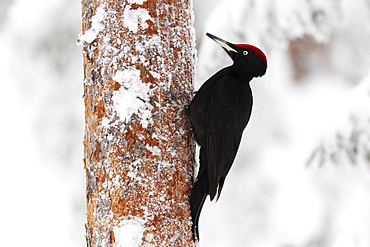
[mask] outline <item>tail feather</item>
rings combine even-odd
[[[194,184],[191,192],[190,199],[190,206],[192,219],[193,223],[192,227],[193,239],[194,241],[198,240],[199,242],[199,231],[198,224],[201,211],[205,201],[207,195],[207,191],[209,191],[205,188],[208,187],[207,174],[206,172],[199,175],[197,180]]]

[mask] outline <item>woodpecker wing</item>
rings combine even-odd
[[[237,154],[243,131],[247,124],[251,113],[252,103],[252,94],[248,83],[242,83],[230,76],[225,76],[217,82],[212,91],[211,100],[209,105],[206,123],[207,127],[207,140],[206,145],[208,170],[209,194],[212,201],[216,194],[220,195],[225,178],[229,171]]]
[[[213,90],[218,81],[225,77],[229,72],[230,66],[219,71],[207,80],[200,88],[196,94],[188,107],[187,112],[188,118],[193,128],[195,138],[197,142],[200,146],[205,146],[207,137],[206,124],[207,115],[209,104]]]

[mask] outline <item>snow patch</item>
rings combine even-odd
[[[147,150],[151,152],[152,154],[157,156],[161,155],[161,149],[159,147],[155,146],[146,145]]]
[[[139,217],[135,217],[131,219],[126,219],[122,220],[120,224],[113,229],[116,242],[113,246],[116,247],[135,247],[142,246],[142,242],[143,236],[145,229],[145,225],[144,227],[145,221]]]
[[[149,14],[148,10],[142,8],[136,9],[131,9],[131,5],[130,7],[129,5],[125,7],[123,18],[123,25],[131,31],[135,33],[140,29],[138,28],[144,29],[148,28],[148,24],[146,22],[147,20],[151,20],[151,16]],[[141,0],[137,0],[137,2],[141,2]]]
[[[109,122],[110,122],[109,118],[105,117],[103,117],[101,123],[103,127],[108,128],[109,128]]]
[[[147,128],[151,122],[151,110],[154,108],[149,103],[151,91],[149,85],[142,82],[140,78],[140,71],[135,68],[131,68],[117,72],[113,79],[114,80],[121,84],[122,87],[117,91],[116,91],[112,97],[113,103],[114,108],[122,122],[127,122],[135,112],[142,120],[141,123],[144,128]]]
[[[85,34],[81,35],[80,34],[77,42],[77,44],[81,46],[85,43],[89,44],[93,42],[96,38],[97,37],[97,33],[94,29],[90,29],[86,31]]]
[[[141,5],[148,0],[128,0],[128,3],[131,4],[137,4]]]
[[[149,73],[154,77],[152,78],[159,79],[160,79],[160,74],[156,72],[152,71],[149,71]]]
[[[77,43],[80,46],[86,43],[90,44],[91,43],[96,39],[98,35],[104,28],[103,20],[106,18],[106,13],[107,13],[105,9],[107,4],[103,4],[105,5],[99,6],[96,10],[96,14],[92,17],[92,21],[91,28],[84,33],[83,35],[79,35],[79,37]]]

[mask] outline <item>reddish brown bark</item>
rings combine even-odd
[[[194,157],[194,147],[189,126],[183,113],[178,121],[174,121],[178,107],[168,100],[170,94],[186,105],[190,100],[193,89],[194,49],[194,42],[192,34],[192,15],[191,2],[184,0],[169,1],[161,0],[128,0],[124,1],[82,0],[82,36],[80,42],[83,46],[84,68],[84,92],[85,114],[84,160],[87,180],[87,246],[120,246],[128,241],[137,246],[193,246],[191,234],[191,222],[188,201],[188,196],[192,180]],[[140,233],[124,232],[131,229],[127,226],[132,226]],[[132,107],[127,102],[127,96],[132,100]],[[146,95],[141,95],[143,90],[148,90]],[[136,235],[128,239],[126,235]]]

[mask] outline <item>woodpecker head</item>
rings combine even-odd
[[[267,59],[265,54],[258,48],[252,45],[246,44],[233,44],[215,36],[211,34],[207,33],[205,34],[212,39],[217,43],[222,46],[222,47],[228,54],[232,59],[234,63],[233,66],[239,71],[244,74],[251,75],[249,76],[256,77],[262,76],[266,73],[267,65]]]

